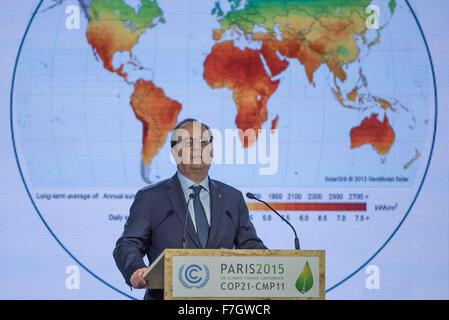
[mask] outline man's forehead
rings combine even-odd
[[[182,133],[187,134],[187,133],[191,136],[199,135],[210,136],[210,133],[208,129],[202,123],[195,121],[191,122],[183,124],[183,125],[174,131],[178,134]]]

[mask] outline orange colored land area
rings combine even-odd
[[[359,147],[365,144],[371,144],[376,151],[380,155],[384,155],[388,153],[395,139],[395,134],[393,130],[388,121],[387,115],[385,113],[382,123],[377,118],[377,114],[372,113],[369,118],[365,118],[359,126],[352,128],[350,132],[351,148],[352,149]]]
[[[356,87],[354,87],[351,92],[350,91],[347,95],[348,100],[352,101],[353,102],[354,102],[357,96],[358,92],[358,88]]]
[[[260,51],[271,73],[271,76],[275,76],[279,74],[287,68],[289,64],[287,60],[282,60],[278,57],[276,53],[277,49],[277,41],[273,40],[271,35],[267,34],[256,34],[254,40],[258,40],[258,39],[262,40],[262,46]]]
[[[280,55],[290,58],[297,58],[304,66],[307,77],[311,84],[313,81],[313,74],[323,62],[322,57],[306,45],[304,45],[304,39],[296,36],[292,36],[288,33],[283,34],[284,38],[280,41],[275,39],[273,35],[267,34],[257,33],[253,35],[253,40],[262,40],[263,44],[261,50],[273,75],[277,74],[284,70],[288,65],[287,61],[280,60],[277,56],[275,52],[278,51]],[[321,51],[322,46],[318,43],[315,43],[314,48],[319,51]],[[273,58],[276,57],[279,61]],[[272,61],[269,60],[271,56]]]
[[[112,19],[104,19],[102,20],[91,20],[87,26],[86,35],[88,43],[91,45],[95,53],[99,56],[103,63],[104,68],[111,72],[115,72],[126,79],[126,74],[122,73],[123,65],[118,68],[114,68],[112,64],[113,55],[117,52],[124,51],[129,52],[131,58],[131,50],[137,43],[142,31],[129,32],[120,20]]]
[[[384,110],[389,109],[393,111],[393,110],[392,106],[390,102],[384,99],[376,97],[374,97],[374,100],[380,104],[380,105]]]
[[[281,27],[279,28],[282,33],[282,40],[277,40],[274,34],[254,33],[253,40],[262,40],[262,52],[266,47],[271,53],[279,52],[280,55],[288,58],[297,59],[304,67],[309,82],[313,84],[313,74],[322,64],[326,64],[329,69],[340,81],[344,82],[347,76],[342,66],[355,60],[358,56],[359,50],[355,40],[353,36],[363,31],[364,26],[357,23],[352,23],[348,20],[342,19],[320,17],[321,24],[315,24],[311,18],[290,16],[285,18],[284,23],[288,24],[289,28]],[[283,17],[279,17],[281,22]]]
[[[130,103],[136,116],[143,124],[143,145],[141,155],[142,161],[145,165],[149,165],[152,159],[158,152],[164,143],[168,132],[176,125],[177,117],[181,109],[181,104],[175,100],[166,97],[164,91],[160,88],[156,87],[151,81],[139,80],[134,85],[134,91],[131,97]]]
[[[207,83],[212,88],[220,88],[227,87],[233,91],[233,99],[237,107],[236,126],[244,132],[249,129],[253,129],[256,135],[249,135],[239,134],[243,147],[249,147],[256,141],[258,132],[262,125],[267,119],[267,110],[266,105],[268,100],[278,87],[279,81],[272,81],[265,71],[264,66],[259,55],[259,51],[246,48],[242,50],[234,46],[232,41],[226,41],[214,45],[211,52],[204,61],[204,71],[203,76]]]
[[[277,115],[271,122],[271,129],[272,131],[276,129],[277,129],[278,119],[279,121],[279,115]]]

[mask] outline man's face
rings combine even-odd
[[[198,122],[189,122],[174,131],[175,139],[178,143],[172,148],[172,154],[181,169],[200,170],[209,170],[212,160],[212,150],[211,135],[209,131]]]

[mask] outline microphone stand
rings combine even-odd
[[[289,221],[288,221],[275,210],[266,202],[256,197],[251,193],[249,192],[245,194],[249,199],[253,199],[260,202],[264,204],[269,208],[285,222],[291,227],[294,233],[295,237],[294,244],[295,244],[295,248],[296,250],[300,250],[300,246],[296,231]]]

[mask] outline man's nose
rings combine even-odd
[[[195,149],[201,149],[201,141],[198,139],[196,139],[192,141],[192,148]]]
[[[200,155],[201,153],[201,145],[199,141],[194,141],[192,145],[193,153],[194,156]]]

